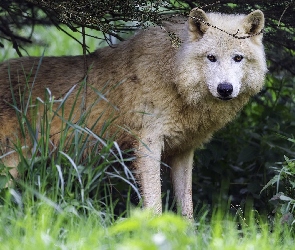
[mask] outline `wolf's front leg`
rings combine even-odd
[[[192,169],[193,163],[194,149],[189,151],[185,152],[173,156],[170,163],[172,172],[172,179],[174,191],[179,209],[181,209],[182,215],[189,219],[189,220],[193,220],[193,214],[192,191]]]
[[[136,173],[137,178],[139,182],[141,188],[141,192],[143,199],[144,208],[152,209],[156,214],[162,213],[161,188],[160,170],[161,152],[161,142],[157,139],[147,138],[146,140],[142,138],[142,144],[141,141],[136,154],[137,158],[135,163]]]

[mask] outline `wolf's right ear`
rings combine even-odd
[[[207,30],[209,26],[208,18],[205,12],[202,10],[198,8],[195,8],[190,11],[188,22],[188,27],[191,34],[192,40],[194,40],[202,36]]]

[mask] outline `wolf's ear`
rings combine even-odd
[[[195,8],[190,11],[188,22],[188,28],[192,35],[192,38],[195,39],[203,35],[207,30],[209,26],[208,19],[208,18],[205,12],[202,10],[198,8]]]
[[[259,10],[255,10],[246,16],[243,22],[243,26],[245,30],[245,33],[249,35],[253,35],[261,33],[262,29],[263,31],[265,21],[263,12]]]

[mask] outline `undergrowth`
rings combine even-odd
[[[264,187],[261,192],[262,192],[271,187],[275,187],[275,194],[270,200],[270,202],[273,206],[273,213],[278,215],[280,219],[281,223],[286,224],[293,230],[295,221],[295,191],[294,193],[295,187],[295,159],[291,159],[284,155],[285,162],[278,162],[273,168],[276,174]],[[293,143],[295,143],[295,140],[290,138],[285,138]]]
[[[31,205],[36,201],[46,201],[58,208],[67,209],[78,214],[81,212],[85,213],[93,209],[98,210],[102,214],[114,214],[118,200],[113,197],[120,197],[126,204],[120,207],[129,208],[129,195],[131,191],[140,200],[140,195],[132,173],[128,167],[128,163],[133,160],[131,149],[122,151],[114,138],[107,135],[107,130],[110,123],[104,121],[104,126],[99,134],[92,133],[92,128],[86,126],[89,114],[94,105],[98,105],[104,101],[103,93],[97,92],[97,98],[89,108],[85,109],[84,100],[79,102],[87,83],[84,81],[73,86],[62,98],[56,100],[49,89],[45,89],[44,100],[40,96],[35,100],[31,97],[36,79],[30,79],[30,75],[27,75],[28,81],[24,90],[20,97],[16,97],[12,90],[12,106],[18,119],[21,138],[14,142],[14,148],[0,157],[0,167],[5,174],[1,176],[1,185],[2,193],[9,191],[9,187],[14,187],[13,193],[19,194],[18,202],[23,203],[22,196],[31,196]],[[19,160],[18,169],[18,177],[14,179],[9,173],[10,167],[1,164],[1,160],[10,154],[18,155]],[[52,122],[60,119],[61,125],[58,145],[52,141]],[[74,103],[66,120],[65,118],[65,107],[70,96],[74,96]],[[117,192],[116,185],[125,185],[128,189],[123,193]],[[119,209],[117,212],[126,213],[127,209]],[[36,75],[42,62],[41,56]],[[99,116],[93,126],[99,122]]]
[[[160,216],[155,216],[148,211],[132,210],[128,218],[120,218],[114,221],[103,218],[93,209],[89,210],[88,214],[76,214],[69,210],[59,209],[52,207],[46,202],[37,202],[34,206],[16,207],[9,206],[7,201],[6,205],[0,207],[0,217],[2,224],[0,228],[0,237],[1,249],[20,249],[24,250],[29,249],[147,249],[215,249],[242,250],[257,249],[261,250],[278,249],[293,249],[294,245],[293,234],[278,221],[273,228],[253,214],[247,220],[242,222],[236,217],[230,216],[222,210],[218,210],[212,217],[208,217],[205,213],[197,219],[199,223],[191,224],[183,218],[175,214],[167,212]],[[15,194],[10,194],[6,198],[12,200]]]

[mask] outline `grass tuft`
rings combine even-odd
[[[124,213],[129,206],[125,203],[130,201],[128,188],[140,199],[140,195],[133,174],[127,165],[135,158],[130,155],[131,151],[122,151],[113,137],[108,137],[107,131],[112,122],[106,123],[98,135],[85,125],[92,107],[106,100],[103,94],[96,89],[97,99],[92,106],[86,109],[78,104],[86,84],[85,80],[74,86],[61,98],[56,100],[49,89],[45,90],[44,98],[39,97],[35,100],[32,99],[32,90],[34,86],[34,79],[30,85],[30,75],[26,76],[27,83],[23,93],[18,93],[18,98],[11,85],[12,101],[11,105],[18,119],[20,131],[20,137],[15,142],[11,153],[17,154],[20,160],[18,166],[19,177],[10,181],[9,168],[0,163],[0,167],[7,176],[1,176],[0,185],[3,194],[9,191],[18,205],[33,206],[42,202],[59,211],[68,210],[76,214],[87,214],[91,211],[95,211],[102,217],[109,218],[109,213],[114,221],[117,214],[115,209]],[[61,130],[59,134],[59,144],[53,144],[51,130],[52,122],[58,118],[61,122]],[[125,204],[119,202],[114,193],[118,191],[117,197],[121,194],[121,189],[116,187],[117,183],[123,183],[128,187],[126,193],[124,190]],[[70,97],[74,99],[69,115],[65,119],[65,108]],[[16,189],[9,190],[8,186],[14,186]],[[102,117],[98,117],[95,123],[96,125]],[[35,75],[38,75],[39,66]],[[39,65],[43,62],[41,57]]]

